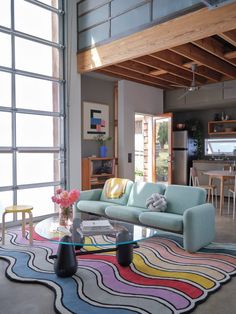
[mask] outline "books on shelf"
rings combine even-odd
[[[113,227],[108,220],[84,220],[80,225],[80,230],[84,233],[103,232],[101,233],[108,231],[108,232],[113,230]]]

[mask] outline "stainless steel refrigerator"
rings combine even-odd
[[[194,141],[189,134],[190,133],[186,130],[182,130],[184,131],[174,131],[173,134],[173,159],[172,172],[173,170],[172,179],[172,183],[174,184],[187,185],[189,184],[188,179],[189,181],[189,170],[192,164],[192,160],[195,159],[196,155],[194,143]]]

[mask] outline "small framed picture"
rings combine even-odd
[[[83,104],[83,139],[88,140],[94,140],[94,137],[98,135],[104,135],[104,137],[109,137],[109,106],[105,104],[102,104],[84,101]]]

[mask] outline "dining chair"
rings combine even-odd
[[[195,167],[191,167],[190,170],[189,185],[196,186],[206,189],[208,197],[207,201],[210,202],[210,197],[212,201],[212,204],[214,204],[214,195],[215,197],[215,205],[217,209],[217,186],[215,185],[206,185],[200,184],[199,180],[198,173],[197,169]]]
[[[225,181],[225,185],[229,187],[230,186],[231,186],[231,188],[234,183],[234,179],[232,178],[230,178]],[[223,170],[227,171],[231,171],[231,168],[232,166],[228,164],[226,164],[223,166]]]
[[[229,187],[228,192],[228,213],[229,215],[230,207],[230,203],[231,195],[232,193],[233,201],[233,221],[235,218],[235,211],[236,195],[236,176],[235,174],[234,185],[231,187]]]

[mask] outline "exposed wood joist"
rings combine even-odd
[[[128,79],[127,77],[127,76],[120,74],[114,73],[107,70],[107,68],[103,69],[100,69],[95,72],[97,72],[111,77],[115,77],[127,80],[127,78],[129,81],[129,77]],[[144,82],[143,80],[135,79],[137,78],[132,78],[132,81],[138,83],[147,85],[157,88],[163,89],[163,87],[157,85],[150,82]]]
[[[219,36],[231,44],[236,47],[236,31],[235,29],[227,32],[221,33],[220,32]]]
[[[167,71],[163,70],[159,69],[161,70],[154,70],[150,71],[149,75],[150,74],[151,75],[158,76],[168,73]]]
[[[169,21],[162,24],[151,27],[142,31],[120,39],[99,47],[88,50],[78,54],[77,63],[79,72],[83,73],[121,62],[141,56],[172,48],[190,42],[194,41],[217,34],[229,35],[229,31],[235,28],[236,14],[236,2],[213,10],[208,10],[207,8],[190,13]],[[230,39],[232,42],[232,33]]]
[[[190,43],[187,44],[172,48],[171,50],[193,60],[201,63],[206,66],[227,76],[232,79],[236,79],[236,68],[232,65],[226,62],[203,50],[198,47],[197,47]]]
[[[158,69],[162,69],[167,71],[172,74],[190,81],[191,83],[192,79],[192,74],[191,72],[184,69],[179,68],[174,65],[168,63],[158,59],[152,56],[145,56],[135,59],[135,61],[151,66],[155,67]],[[206,83],[206,79],[203,78],[196,75],[196,81],[200,83]]]
[[[187,70],[191,72],[191,67],[187,66],[186,67],[186,63],[193,63],[193,60],[192,60],[169,50],[165,50],[152,54],[154,57],[169,63],[178,67],[182,69]],[[211,81],[209,82],[217,82],[221,80],[222,76],[221,74],[211,69],[206,70],[205,68],[201,66],[202,67],[197,67],[196,72],[199,75]],[[202,64],[201,63],[194,60],[195,63],[200,64]]]
[[[119,74],[126,78],[126,79],[130,78],[134,78],[140,80],[140,81],[149,83],[154,84],[158,87],[164,89],[169,89],[169,87],[167,83],[163,81],[158,78],[151,77],[147,75],[139,73],[134,71],[119,67],[114,65],[115,66],[110,66],[105,69],[107,71],[114,74],[119,75]]]
[[[127,80],[128,79],[129,81],[129,78],[125,75],[120,74],[112,72],[111,73],[108,69],[107,71],[108,68],[104,68],[106,69],[100,69],[95,72],[97,72],[108,76],[115,77]],[[162,89],[164,88],[156,84],[149,82],[145,82],[142,80],[136,78],[132,78],[132,81],[142,84],[148,85],[154,87]]]
[[[207,38],[206,38],[193,42],[193,44],[216,56],[223,60],[228,62],[234,65],[236,65],[236,61],[227,59],[225,56],[225,49],[223,43],[222,43],[211,37]]]
[[[228,59],[236,59],[236,50],[234,51],[228,52],[224,54],[225,58]]]
[[[183,85],[187,85],[188,83],[188,81],[182,78],[175,76],[171,74],[167,73],[167,71],[160,69],[154,70],[154,68],[134,61],[126,61],[122,63],[119,63],[117,66],[143,74],[146,74],[155,77],[157,77],[157,75],[154,73],[156,72],[158,73],[158,77],[161,80],[176,84]]]

